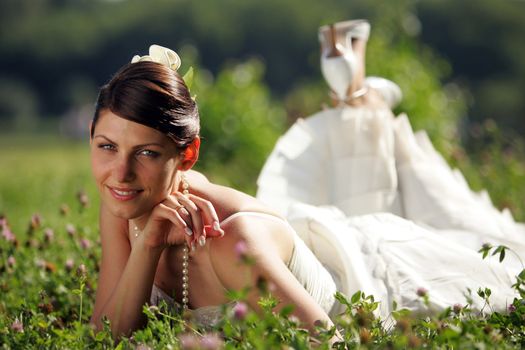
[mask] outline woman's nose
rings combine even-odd
[[[133,160],[131,157],[126,157],[122,156],[124,157],[120,157],[116,166],[115,173],[116,179],[120,182],[127,182],[132,181],[135,177],[134,167]]]

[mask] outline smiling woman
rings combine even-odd
[[[114,337],[132,332],[144,324],[143,305],[165,299],[171,304],[179,304],[183,310],[188,308],[197,322],[207,326],[216,321],[221,305],[230,302],[225,292],[255,285],[262,278],[275,287],[274,294],[279,299],[278,310],[288,304],[295,304],[295,314],[311,330],[319,319],[331,325],[328,313],[334,309],[335,282],[283,218],[254,198],[232,189],[210,183],[204,175],[190,170],[198,159],[200,145],[198,109],[177,69],[180,62],[175,52],[158,46],[151,46],[149,56],[137,56],[120,70],[101,90],[91,128],[91,166],[100,195],[100,223],[102,258],[98,287],[92,321],[100,330],[103,316],[109,318]],[[255,262],[253,266],[240,265],[233,251],[240,242],[245,246],[245,254],[252,256]],[[253,309],[259,310],[259,291],[251,289],[247,301]]]
[[[150,128],[146,128],[134,122],[121,118],[109,111],[103,111],[99,120],[92,141],[92,167],[94,176],[101,195],[114,215],[130,219],[136,217],[164,199],[165,195],[175,187],[175,171],[180,162],[177,149],[174,143],[160,132]]]

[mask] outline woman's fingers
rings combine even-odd
[[[206,237],[221,237],[225,234],[220,226],[217,214],[211,202],[200,197],[191,194],[185,195],[178,192],[173,195],[169,196],[162,202],[157,207],[155,211],[157,220],[169,220],[173,225],[169,231],[164,233],[164,244],[180,244],[181,238],[181,232],[185,233],[183,238],[191,249],[195,250],[196,246],[204,246],[206,242]]]
[[[163,244],[169,245],[174,244],[180,244],[181,242],[180,235],[188,244],[189,247],[191,243],[192,236],[188,234],[188,226],[185,220],[180,216],[178,211],[169,205],[167,205],[163,202],[156,206],[156,207],[152,214],[152,220],[162,222],[166,220],[170,221],[173,226],[168,232],[162,232],[166,228],[162,229],[164,225],[159,225],[158,227],[154,227],[151,229],[159,233],[163,233]],[[178,237],[173,237],[172,232],[179,232]]]
[[[195,249],[195,245],[194,240],[195,240],[195,236],[194,232],[199,230],[199,223],[195,224],[192,216],[186,207],[179,202],[174,196],[169,196],[161,203],[174,211],[177,215],[177,216],[181,217],[185,224],[186,225],[182,228],[185,234],[185,240],[188,246],[193,250]],[[170,240],[170,236],[166,239]]]
[[[195,236],[194,238],[194,242],[198,242],[199,246],[204,246],[206,241],[206,234],[204,230],[204,220],[202,210],[191,200],[182,194],[177,192],[175,195],[177,199],[185,208],[189,212],[191,216],[192,222],[194,229]]]
[[[186,208],[186,206],[182,204],[177,200],[171,196],[168,196],[162,203],[174,209],[185,222],[187,224],[187,228],[185,230],[186,234],[192,237],[194,228],[195,226],[192,217]]]
[[[200,213],[202,218],[204,222],[204,227],[206,234],[211,237],[221,237],[225,234],[223,230],[220,226],[220,223],[216,212],[211,202],[195,195],[189,193],[188,199],[196,205],[200,209]]]

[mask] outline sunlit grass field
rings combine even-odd
[[[78,211],[80,204],[77,197],[79,192],[85,192],[90,201],[84,216],[86,223],[96,227],[97,213],[96,208],[98,204],[95,186],[91,176],[89,156],[89,141],[70,140],[58,137],[12,136],[1,135],[0,140],[0,213],[8,218],[13,230],[18,233],[25,232],[28,221],[32,214],[38,213],[46,221],[51,225],[55,224],[62,205],[68,205],[72,211]]]

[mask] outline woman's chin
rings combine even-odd
[[[142,216],[146,213],[146,212],[147,211],[136,208],[125,208],[118,206],[114,206],[110,208],[111,211],[114,216],[123,219],[130,220]]]

